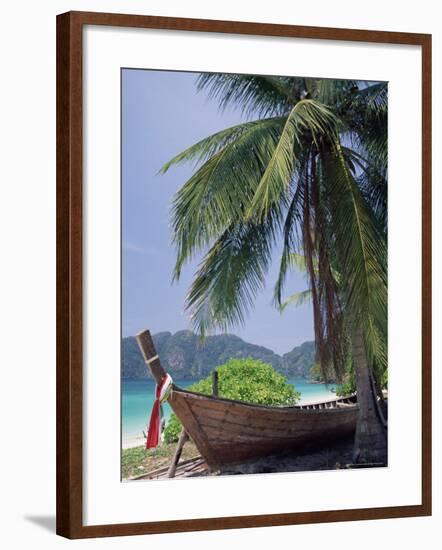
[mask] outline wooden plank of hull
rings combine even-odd
[[[199,417],[195,415],[190,403],[186,398],[177,398],[177,392],[175,391],[171,396],[175,395],[175,399],[171,398],[168,400],[174,411],[180,419],[186,431],[192,438],[195,444],[211,469],[218,469],[219,464],[214,453],[214,449],[209,440],[206,432],[201,424]],[[179,405],[177,407],[174,401],[178,401]]]
[[[355,431],[358,407],[356,404],[343,407],[306,409],[298,407],[272,407],[255,405],[188,392],[175,388],[168,401],[211,468],[216,469],[224,465],[236,463],[287,450],[298,450],[302,451],[305,447],[349,436]]]

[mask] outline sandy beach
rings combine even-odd
[[[122,449],[126,449],[145,445],[145,440],[143,436],[138,436],[140,437],[131,437],[123,440],[122,443]]]

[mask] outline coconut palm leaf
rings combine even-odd
[[[356,147],[362,154],[370,164],[376,166],[377,170],[386,174],[388,155],[388,143],[387,139],[388,131],[388,83],[384,82],[380,82],[359,90],[352,98],[347,112],[346,119],[348,126],[352,129]]]
[[[337,134],[338,120],[329,109],[317,101],[307,99],[297,102],[288,115],[278,143],[257,188],[251,204],[247,213],[248,217],[253,218],[258,221],[262,221],[269,210],[273,208],[279,201],[283,200],[289,186],[297,160],[297,151],[302,146],[306,133],[309,139],[317,143],[322,135],[333,136]]]
[[[239,124],[225,129],[209,136],[201,140],[180,153],[174,157],[164,165],[160,169],[159,173],[164,174],[173,166],[192,161],[196,164],[203,162],[211,158],[215,154],[232,142],[238,139],[243,135],[251,131],[262,128],[266,124],[271,125],[280,123],[282,126],[286,120],[280,117],[278,118],[271,118],[264,120],[257,120]]]
[[[287,272],[289,268],[294,268],[305,275],[308,276],[308,269],[305,256],[303,254],[292,252],[288,252],[286,261],[283,263],[281,259],[279,275],[275,285],[274,296],[274,302],[279,311],[284,311],[288,305],[301,305],[307,301],[307,295],[309,300],[311,300],[311,289],[294,294],[283,300],[282,295],[283,286],[285,281]],[[316,257],[312,259],[315,270],[318,270],[318,261]]]
[[[377,220],[364,198],[346,163],[341,146],[337,143],[334,150],[328,153],[323,153],[323,160],[331,177],[327,181],[332,201],[330,211],[330,224],[335,237],[334,246],[342,280],[341,287],[348,316],[354,326],[363,326],[367,346],[372,362],[375,360],[385,366],[386,356],[385,349],[386,343],[380,335],[387,335],[387,253],[386,240]]]
[[[284,284],[291,264],[291,255],[293,251],[302,249],[303,240],[302,235],[303,211],[302,206],[304,201],[305,183],[310,151],[300,151],[297,165],[294,172],[292,184],[293,188],[292,196],[285,214],[285,219],[282,232],[283,242],[281,257],[278,276],[274,290],[274,304],[278,307],[281,303]]]
[[[278,308],[281,313],[289,306],[293,305],[297,307],[305,304],[311,301],[312,297],[311,290],[309,289],[303,291],[297,292],[291,295],[278,306]]]
[[[283,126],[283,121],[278,118],[261,120],[244,128],[232,139],[209,158],[193,175],[176,194],[172,207],[172,225],[178,252],[174,276],[178,278],[184,263],[196,253],[203,250],[224,232],[234,221],[242,218],[252,199],[261,178],[277,146]],[[200,144],[200,150],[204,150],[206,145]],[[191,157],[195,152],[189,152]]]
[[[387,186],[386,170],[379,169],[378,165],[371,163],[369,157],[364,157],[354,150],[344,146],[341,147],[347,164],[353,173],[364,197],[374,212],[385,234],[386,234],[388,217],[387,202],[388,191]]]
[[[370,118],[372,116],[384,117],[387,113],[388,107],[388,82],[377,82],[359,90],[357,92],[353,97],[353,104],[361,107],[365,114],[366,118]]]
[[[230,106],[241,109],[244,114],[265,117],[284,114],[299,100],[304,89],[303,79],[288,79],[280,77],[257,75],[222,74],[212,73],[204,73],[199,76],[197,83],[198,90],[207,90],[209,98],[217,100],[222,110]]]
[[[335,109],[343,102],[348,100],[350,92],[357,89],[357,82],[353,80],[316,79],[306,78],[305,81],[310,97],[314,98],[322,103]]]
[[[276,235],[274,222],[270,216],[265,224],[239,223],[231,226],[218,238],[202,260],[187,297],[186,308],[191,318],[193,326],[203,336],[215,328],[226,330],[232,326],[243,324],[245,319],[252,309],[255,297],[263,287],[271,259],[271,255]]]
[[[306,259],[305,255],[298,253],[294,252],[290,254],[290,266],[292,266],[296,268],[300,271],[306,273],[307,273],[307,270]],[[317,272],[319,264],[317,258],[313,258],[312,261],[315,269]]]

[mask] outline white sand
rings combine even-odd
[[[124,439],[122,443],[122,448],[125,449],[140,446],[144,446],[146,442],[145,438],[141,436],[139,437],[135,437]]]

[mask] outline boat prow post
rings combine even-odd
[[[162,380],[164,379],[167,373],[164,370],[162,366],[153,341],[151,334],[149,330],[143,330],[136,335],[136,339],[143,357],[155,380],[157,385],[161,385]]]

